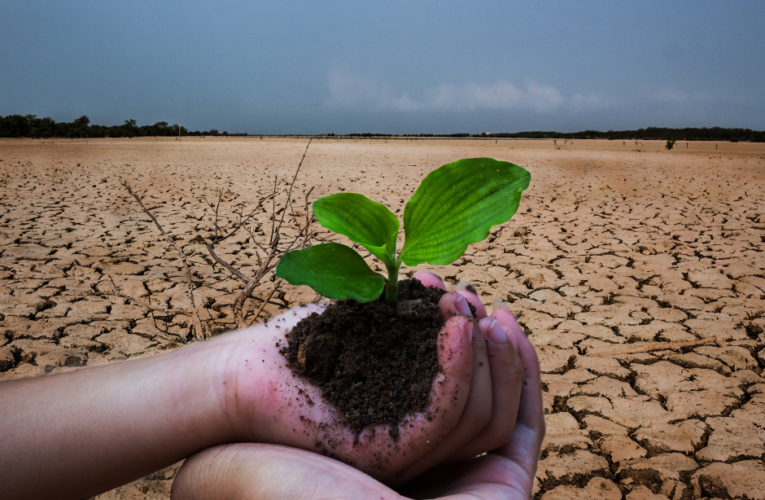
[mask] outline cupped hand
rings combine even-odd
[[[490,329],[495,318],[502,326],[509,325],[508,341],[522,361],[525,373],[522,379],[522,389],[514,414],[498,414],[493,410],[481,429],[465,442],[450,434],[407,469],[419,471],[439,461],[433,454],[451,452],[448,456],[440,456],[440,464],[406,484],[400,484],[396,491],[355,468],[321,455],[283,446],[263,444],[235,444],[213,448],[197,454],[186,461],[173,484],[172,500],[261,499],[381,499],[390,500],[402,498],[402,494],[412,498],[489,499],[530,499],[541,444],[545,433],[539,366],[533,347],[521,331],[508,309],[500,305],[493,312],[493,319],[483,322],[489,338],[493,336]],[[498,437],[508,429],[501,421],[513,421],[512,430],[499,445],[493,441],[492,432]],[[492,400],[506,411],[513,402],[502,400],[501,391],[493,391]],[[491,446],[491,452],[466,460],[482,443]],[[461,417],[452,433],[461,436],[464,423]],[[462,416],[472,415],[473,409],[468,406]],[[487,351],[494,350],[490,339]],[[513,371],[512,366],[498,367]]]
[[[513,431],[523,377],[523,368],[513,328],[520,329],[508,310],[498,306],[490,318],[474,291],[463,286],[444,295],[438,305],[444,326],[438,338],[440,372],[432,384],[430,405],[424,412],[413,415],[400,427],[397,439],[392,438],[387,427],[367,428],[358,436],[345,425],[337,411],[323,400],[319,389],[292,373],[279,349],[286,344],[285,334],[301,319],[314,312],[321,313],[324,306],[317,304],[299,307],[252,328],[223,336],[228,347],[224,362],[223,384],[217,388],[231,432],[231,440],[283,445],[318,452],[340,460],[390,485],[400,485],[438,464],[457,462],[498,447],[507,442]],[[414,277],[425,284],[446,290],[443,282],[433,274],[421,273]],[[476,307],[476,318],[471,315],[468,301]]]

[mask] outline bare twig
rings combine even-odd
[[[282,222],[283,224],[284,217],[291,203],[291,197],[293,188],[307,153],[309,147],[314,138],[315,137],[311,137],[308,142],[305,149],[302,157],[299,163],[289,187],[287,199],[287,202],[285,203],[284,210],[282,213],[280,222],[279,227],[281,227]]]
[[[185,269],[188,288],[187,295],[191,305],[191,314],[194,330],[195,337],[199,340],[206,338],[206,332],[199,317],[198,310],[196,306],[193,291],[193,285],[190,268],[187,261],[188,256],[183,251],[165,231],[151,211],[146,208],[142,201],[141,197],[134,193],[126,181],[121,184],[127,189],[129,194],[137,201],[142,209],[152,220],[159,231],[173,248],[177,251]]]
[[[230,192],[218,191],[216,200],[211,203],[205,198],[200,199],[214,213],[212,233],[203,240],[211,259],[204,257],[208,265],[221,266],[229,277],[244,284],[232,306],[233,318],[238,329],[253,324],[260,316],[268,303],[284,308],[289,305],[282,295],[277,294],[282,283],[278,281],[265,299],[252,296],[253,292],[275,268],[283,254],[295,248],[305,248],[318,238],[318,233],[310,228],[314,219],[310,209],[309,198],[313,191],[313,186],[305,194],[303,214],[295,212],[292,196],[313,137],[308,142],[291,180],[283,191],[279,187],[279,178],[275,176],[273,186],[257,192],[259,199],[254,209],[246,211],[246,204],[232,199],[235,203],[228,218],[221,215],[221,206],[227,204],[223,194],[231,201]],[[165,309],[121,294],[113,279],[112,283],[119,296],[150,310],[158,330],[161,331],[154,313],[159,317],[183,314],[190,317],[195,338],[203,339],[209,336],[213,328],[222,324],[216,321],[217,315],[208,312],[209,318],[202,319],[195,298],[191,267],[195,263],[164,229],[151,210],[145,206],[141,196],[135,193],[127,183],[122,184],[152,221],[161,234],[176,251],[183,264],[188,288],[187,294],[190,304],[189,310]],[[244,273],[231,261],[220,255],[218,245],[243,230],[248,234],[258,266],[252,275]],[[247,318],[247,301],[251,298],[260,303],[253,316]],[[266,214],[271,220],[270,234],[263,226],[268,222],[258,222],[259,214]],[[280,205],[276,197],[286,192],[286,200]],[[200,304],[201,309],[209,308],[210,304]],[[266,206],[270,201],[270,215]]]
[[[259,307],[250,321],[248,326],[252,326],[255,322],[265,307],[269,302],[271,298],[281,285],[281,281],[278,281],[267,297],[262,303]]]
[[[589,353],[588,356],[603,357],[619,356],[633,354],[645,353],[664,350],[679,350],[685,348],[698,346],[717,342],[717,338],[713,336],[709,338],[699,340],[683,342],[656,342],[638,345],[632,348],[622,349],[618,349]]]
[[[220,237],[219,216],[219,210],[222,194],[219,192],[218,201],[215,207],[214,230],[214,240],[206,244],[208,252],[216,263],[220,265],[234,277],[243,282],[245,286],[233,304],[233,310],[234,318],[237,328],[243,328],[247,326],[244,319],[246,315],[244,308],[247,300],[266,275],[274,269],[281,255],[290,250],[302,240],[302,246],[306,246],[315,234],[310,231],[310,224],[313,217],[309,215],[308,206],[308,197],[314,188],[309,190],[305,197],[306,217],[306,225],[302,227],[296,223],[298,231],[297,237],[288,242],[282,242],[285,217],[292,204],[292,193],[313,137],[308,142],[287,190],[287,198],[283,206],[277,211],[278,176],[275,177],[272,192],[268,195],[261,198],[257,207],[246,216],[243,215],[243,205],[240,209],[238,221],[226,235]],[[233,265],[220,257],[215,251],[215,245],[232,236],[243,227],[249,234],[252,241],[256,245],[255,254],[258,261],[258,269],[254,276],[248,277]],[[260,243],[248,225],[250,221],[269,198],[271,202],[271,227],[269,237],[265,245]],[[263,301],[255,317],[260,314],[267,303],[275,303],[270,300],[277,288],[276,286],[267,299]],[[277,218],[281,210],[281,215]]]
[[[168,316],[179,314],[187,314],[185,311],[176,309],[171,309],[155,306],[149,303],[133,297],[123,294],[115,282],[112,276],[108,275],[112,285],[115,290],[114,295],[116,295],[135,304],[153,311],[162,313]]]
[[[271,230],[269,238],[269,242],[273,242],[275,232],[276,214],[276,194],[277,190],[278,176],[275,176],[274,186],[273,190],[272,199],[272,203]]]
[[[222,259],[215,253],[214,248],[214,242],[212,243],[207,243],[206,245],[208,252],[215,261],[217,263],[226,269],[230,273],[237,278],[246,283],[248,280],[247,276],[230,264]]]
[[[311,235],[309,228],[313,217],[310,212],[308,199],[313,190],[316,186],[312,186],[305,196],[304,203],[305,227],[305,234],[303,242],[300,248],[306,248],[307,244],[310,239]]]
[[[173,316],[177,314],[189,315],[186,311],[174,309],[170,309],[154,306],[151,303],[123,294],[111,275],[108,276],[115,291],[113,294],[137,305],[148,309],[151,313],[155,328],[163,334],[167,340],[177,340],[172,338],[168,338],[167,335],[172,335],[185,344],[185,339],[179,335],[170,332],[166,330],[164,331],[160,329],[156,322],[155,312],[162,313],[163,316]]]
[[[216,207],[215,218],[215,238],[212,243],[217,244],[229,238],[235,234],[256,215],[258,210],[262,207],[263,203],[274,196],[275,193],[261,199],[257,207],[254,209],[244,218],[240,212],[240,219],[239,223],[235,225],[233,229],[223,236],[218,237],[218,233],[219,229],[217,220],[218,216],[218,207]]]

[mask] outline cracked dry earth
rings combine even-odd
[[[584,141],[314,141],[296,186],[298,197],[313,185],[312,199],[341,190],[360,192],[400,213],[422,176],[451,159],[485,156],[517,162],[532,171],[532,183],[515,218],[450,266],[434,268],[450,282],[473,280],[488,304],[495,297],[507,299],[541,355],[547,429],[534,495],[540,499],[615,499],[765,498],[765,306],[765,146],[752,144],[679,143],[668,153],[660,142]],[[231,327],[230,307],[240,287],[208,263],[198,237],[210,235],[211,211],[202,199],[214,200],[218,189],[228,190],[223,203],[226,211],[268,192],[273,175],[290,176],[302,154],[305,140],[205,139],[183,141],[121,139],[93,141],[0,140],[0,379],[39,375],[179,348],[175,335],[188,335],[188,319],[179,315],[160,332],[145,309],[109,295],[111,274],[126,295],[178,308],[187,306],[181,265],[119,183],[124,180],[146,192],[146,201],[170,233],[191,253],[198,298],[215,318],[218,331]],[[177,465],[97,497],[101,499],[167,498]],[[691,348],[596,356],[606,350],[714,337],[718,342]],[[246,271],[257,262],[242,238],[223,244],[220,252]],[[309,289],[285,287],[274,302],[292,305],[314,298]],[[263,316],[277,315],[283,308],[269,304]],[[255,294],[267,294],[273,283],[266,281]]]

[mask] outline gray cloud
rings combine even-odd
[[[407,92],[397,93],[389,82],[379,82],[366,76],[356,74],[346,69],[336,69],[328,71],[327,78],[330,97],[324,102],[328,107],[365,110],[386,110],[409,111],[428,110],[437,111],[510,110],[528,110],[540,113],[547,113],[564,106],[585,107],[604,107],[604,101],[593,95],[585,96],[578,94],[566,99],[556,87],[527,80],[521,88],[506,80],[500,80],[487,84],[472,82],[463,85],[443,84],[425,91],[423,100],[414,100]]]
[[[347,108],[375,109],[379,110],[390,109],[405,111],[420,109],[422,105],[412,100],[406,92],[398,96],[395,93],[391,84],[387,82],[378,83],[371,78],[353,73],[344,69],[333,69],[328,74],[328,87],[331,95],[325,104],[330,107]]]

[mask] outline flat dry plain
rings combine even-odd
[[[321,140],[312,143],[296,186],[297,204],[312,185],[312,199],[341,190],[360,192],[398,212],[426,173],[450,160],[488,155],[528,167],[534,177],[517,216],[453,265],[436,269],[451,283],[470,279],[489,304],[495,296],[508,301],[539,351],[542,363],[548,433],[538,470],[537,499],[612,499],[765,498],[765,351],[765,145],[679,142],[671,152],[659,142],[498,140]],[[230,307],[241,285],[207,263],[199,235],[209,237],[212,224],[208,202],[225,190],[221,212],[232,218],[237,203],[251,206],[269,190],[274,175],[290,177],[302,154],[305,139],[203,139],[189,140],[0,140],[0,379],[39,375],[179,348],[178,336],[188,335],[189,320],[182,315],[156,326],[147,309],[111,295],[110,275],[126,295],[170,307],[187,307],[185,280],[179,260],[121,185],[122,180],[146,192],[146,203],[190,254],[204,320],[214,314],[219,329],[231,328]],[[167,498],[177,466],[104,494],[98,498]],[[256,268],[256,257],[243,236],[226,243],[220,253],[246,271]],[[284,286],[262,316],[277,315],[284,306],[312,300],[312,291]],[[715,336],[717,342],[690,348],[672,347],[671,343],[701,340]],[[263,297],[274,284],[268,279],[254,294]],[[654,348],[649,352],[623,354],[644,346]]]

